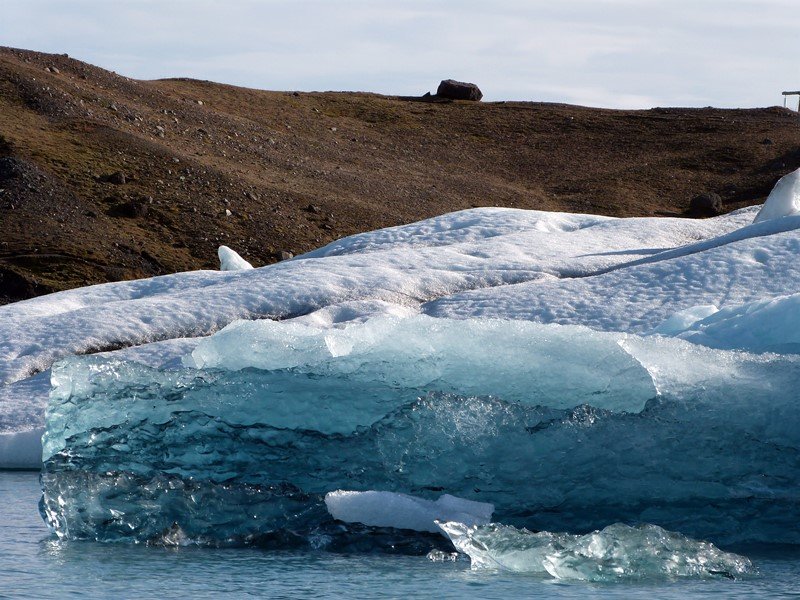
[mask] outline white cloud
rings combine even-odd
[[[680,105],[761,106],[781,103],[780,90],[800,87],[800,67],[796,59],[796,32],[800,30],[800,16],[792,0],[496,0],[492,2],[473,0],[233,0],[223,1],[89,0],[0,0],[0,38],[3,44],[51,52],[63,52],[135,78],[187,76],[271,89],[343,89],[414,95],[435,88],[441,78],[452,77],[478,82],[489,100],[510,99],[572,102],[613,107],[636,107]]]

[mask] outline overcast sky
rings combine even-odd
[[[440,79],[453,78],[478,83],[487,100],[555,101],[607,107],[700,106],[750,107],[782,104],[781,90],[800,89],[800,3],[796,0],[493,0],[226,0],[0,0],[0,44],[48,52],[63,53],[138,79],[184,76],[273,90],[358,90],[407,95],[434,91]]]

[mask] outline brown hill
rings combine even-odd
[[[738,110],[658,108],[644,111],[609,110],[541,103],[429,103],[363,93],[302,93],[262,91],[193,80],[136,81],[63,56],[0,47],[0,298],[10,300],[81,285],[217,266],[216,246],[228,244],[257,266],[277,260],[282,251],[303,252],[348,234],[412,221],[458,209],[491,205],[620,215],[685,215],[691,198],[706,191],[721,194],[726,210],[762,201],[778,177],[800,166],[800,120],[795,112],[780,108]]]

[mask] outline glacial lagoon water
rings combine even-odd
[[[692,579],[594,584],[579,582],[557,582],[547,577],[492,571],[472,571],[468,561],[434,562],[425,557],[384,554],[340,553],[325,551],[270,551],[254,548],[218,549],[187,547],[169,549],[124,543],[62,542],[48,532],[38,512],[37,505],[41,492],[38,472],[0,472],[0,598],[26,598],[108,597],[119,598],[213,598],[227,593],[234,597],[303,598],[313,597],[394,598],[426,597],[449,598],[479,597],[484,598],[681,598],[792,598],[800,596],[800,548],[793,546],[739,546],[732,549],[751,558],[759,574],[738,581],[723,578],[700,580]]]

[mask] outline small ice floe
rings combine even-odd
[[[218,251],[218,255],[220,262],[220,270],[225,271],[247,270],[255,268],[248,262],[244,259],[236,252],[227,246],[224,245],[219,247]]]
[[[435,521],[456,521],[470,525],[484,525],[490,522],[495,507],[491,504],[468,500],[445,494],[434,501],[404,494],[382,491],[350,491],[338,490],[325,495],[325,503],[330,514],[336,519],[350,523],[356,522],[371,526],[431,532],[437,533],[442,531]]]
[[[627,579],[641,579],[687,577],[718,577],[737,578],[756,573],[753,564],[746,557],[722,551],[711,543],[695,540],[650,524],[633,527],[619,523],[584,535],[575,535],[566,533],[534,532],[498,524],[475,527],[455,522],[440,522],[439,525],[459,551],[469,555],[473,569],[494,569],[546,575],[559,579],[579,580],[600,582]]]

